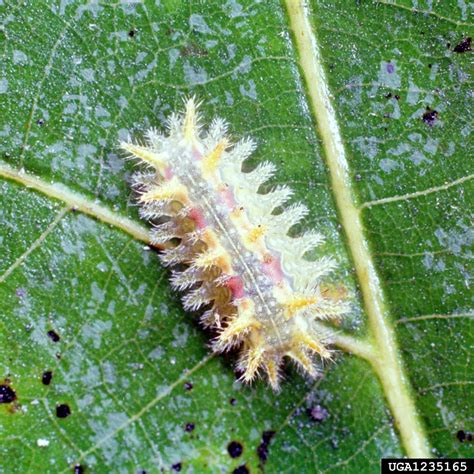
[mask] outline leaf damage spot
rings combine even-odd
[[[434,110],[429,107],[427,107],[426,112],[423,114],[422,119],[424,123],[431,127],[435,124],[438,118],[438,111]]]
[[[235,458],[240,457],[243,452],[243,447],[241,443],[237,441],[232,441],[227,445],[227,450],[229,454],[232,458]]]
[[[180,472],[182,469],[182,463],[180,462],[172,465],[172,470],[176,472]]]
[[[60,337],[58,333],[57,332],[53,330],[49,330],[47,334],[50,339],[55,343],[60,341]]]
[[[66,418],[71,415],[71,410],[68,404],[61,404],[56,406],[56,416],[59,418]]]
[[[0,385],[0,404],[6,404],[11,403],[16,400],[16,393],[7,383]]]
[[[52,371],[45,371],[42,375],[42,383],[45,385],[50,385],[53,375]]]
[[[81,474],[85,473],[85,466],[78,464],[76,464],[73,469],[73,473],[76,474]]]
[[[231,474],[249,474],[250,472],[246,465],[245,464],[239,466],[231,472],[233,473]]]
[[[387,99],[389,99],[393,98],[398,101],[400,99],[400,95],[397,94],[393,95],[392,92],[390,92],[385,95],[386,100]]]
[[[185,430],[186,432],[190,432],[194,431],[195,427],[195,424],[193,423],[187,423],[185,426]]]
[[[185,382],[184,385],[185,390],[190,391],[193,389],[193,384],[190,382]]]
[[[463,443],[467,441],[468,442],[472,442],[473,440],[473,433],[464,431],[465,430],[459,430],[456,434],[456,436],[459,442]]]
[[[262,463],[265,463],[268,458],[269,450],[269,446],[272,439],[276,433],[275,431],[265,431],[262,435],[262,440],[261,444],[257,447],[257,454]]]
[[[472,44],[472,39],[471,37],[467,37],[463,39],[454,47],[453,51],[457,53],[464,53],[472,50],[471,46]]]

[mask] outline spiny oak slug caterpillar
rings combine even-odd
[[[312,377],[318,374],[315,355],[326,360],[332,356],[325,342],[326,336],[317,329],[315,321],[339,317],[348,310],[347,303],[322,287],[321,279],[335,268],[335,259],[326,256],[314,261],[304,259],[305,253],[323,242],[323,236],[314,229],[296,237],[288,236],[289,230],[309,213],[307,207],[300,203],[294,203],[281,209],[292,195],[291,189],[283,184],[264,194],[259,193],[259,188],[275,174],[275,165],[267,160],[250,172],[242,172],[242,165],[255,148],[255,142],[248,138],[233,144],[227,134],[228,124],[220,118],[214,119],[207,130],[202,127],[194,98],[187,100],[184,114],[172,114],[168,121],[168,132],[166,136],[153,129],[146,131],[146,145],[129,142],[121,142],[121,148],[145,165],[144,170],[133,175],[133,185],[138,194],[141,216],[152,224],[151,243],[164,249],[160,256],[164,265],[171,267],[171,285],[185,294],[182,299],[185,310],[205,309],[201,317],[202,324],[215,330],[217,335],[212,344],[213,351],[222,352],[234,348],[240,348],[238,367],[244,382],[252,382],[260,372],[264,371],[272,388],[278,391],[282,361],[287,356]]]

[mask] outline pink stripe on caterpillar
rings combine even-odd
[[[238,276],[233,276],[226,280],[225,285],[231,292],[234,298],[239,299],[239,298],[243,298],[245,295],[244,287],[242,279]]]
[[[206,228],[206,221],[203,213],[199,208],[195,207],[189,211],[188,217],[193,220],[196,224],[198,229],[202,229]]]
[[[167,166],[164,171],[164,176],[165,180],[171,180],[174,175],[173,171],[171,167],[172,166]]]
[[[236,205],[236,203],[234,195],[231,189],[230,189],[226,187],[225,189],[220,192],[223,200],[227,207],[232,210]]]
[[[284,274],[282,269],[281,264],[279,259],[268,254],[264,257],[263,266],[263,270],[267,276],[269,276],[274,283],[277,284],[281,282],[284,278]]]

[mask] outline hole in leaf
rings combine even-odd
[[[12,403],[16,398],[16,393],[10,386],[1,384],[3,385],[0,385],[0,404]]]
[[[71,410],[68,404],[61,404],[56,406],[56,416],[59,418],[65,418],[71,415]]]
[[[428,107],[426,112],[422,115],[423,122],[430,126],[434,125],[438,117],[438,112],[435,110],[433,110]]]
[[[60,341],[60,336],[53,330],[49,330],[47,334],[53,342],[57,342]]]
[[[239,466],[231,472],[233,473],[231,474],[249,474],[250,472],[246,465],[243,465]]]
[[[229,455],[233,458],[235,458],[240,457],[243,451],[243,447],[242,444],[236,441],[233,441],[228,444],[227,448]]]
[[[49,385],[51,382],[53,375],[52,371],[45,371],[42,376],[42,383],[45,385]]]
[[[263,463],[268,459],[269,447],[271,440],[275,434],[277,432],[273,431],[265,431],[262,435],[262,440],[261,444],[257,447],[257,454],[260,459]]]
[[[453,51],[457,53],[463,53],[469,51],[471,51],[472,37],[468,37],[463,39],[454,47]]]

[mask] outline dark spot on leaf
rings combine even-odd
[[[58,342],[60,340],[60,336],[53,330],[49,330],[47,334],[53,342]]]
[[[389,93],[385,95],[385,98],[389,99],[392,98],[393,95],[390,91]]]
[[[233,441],[228,444],[227,449],[229,454],[232,458],[236,458],[240,456],[243,452],[243,448],[242,444],[236,441]]]
[[[386,68],[387,72],[390,74],[394,72],[395,71],[395,67],[392,63],[388,62],[390,63],[387,63]]]
[[[249,474],[250,472],[246,465],[243,465],[239,466],[231,472],[233,473],[231,474]]]
[[[42,383],[45,385],[49,385],[51,382],[53,375],[52,371],[45,371],[42,376]]]
[[[466,441],[468,442],[472,442],[473,440],[473,433],[469,432],[465,432],[464,430],[459,430],[456,435],[457,438],[461,443]]]
[[[147,474],[147,471],[139,469],[139,470],[136,471],[136,474]]]
[[[432,69],[430,68],[432,68],[432,64],[428,64],[428,68]]]
[[[358,182],[362,180],[362,175],[360,174],[356,174],[355,176],[355,180]]]
[[[85,471],[85,467],[79,464],[76,464],[73,470],[74,474],[83,474]]]
[[[235,406],[237,404],[237,400],[235,398],[231,398],[230,401],[229,401],[232,406]]]
[[[451,46],[451,44],[449,41],[446,46],[447,46],[448,50]]]
[[[136,35],[137,31],[135,29],[131,29],[128,33],[128,36],[132,38]]]
[[[397,93],[394,97],[397,101],[401,98],[400,97]]]
[[[7,403],[12,403],[16,398],[16,393],[10,386],[2,384],[1,386],[0,384],[0,404]]]
[[[193,423],[187,423],[185,426],[185,431],[188,432],[192,432],[195,428],[195,424]]]
[[[463,39],[454,47],[453,51],[457,53],[463,53],[469,51],[471,51],[472,37],[468,37]]]
[[[322,422],[326,420],[329,414],[327,410],[319,405],[315,405],[315,406],[308,409],[307,412],[310,418],[314,421],[318,422]]]
[[[190,382],[186,382],[184,385],[185,390],[189,390],[188,391],[192,390],[193,386],[194,385]]]
[[[55,353],[57,354],[55,355],[57,359],[61,359],[61,353],[57,352],[59,353]]]
[[[435,110],[433,110],[428,107],[425,113],[423,114],[422,118],[425,123],[430,126],[434,125],[438,117],[438,112]]]
[[[267,459],[268,458],[269,446],[271,440],[275,434],[275,431],[265,431],[262,435],[262,440],[261,444],[257,447],[257,454],[263,464]]]
[[[56,416],[59,418],[64,418],[68,417],[71,413],[71,409],[70,409],[69,405],[65,404],[61,404],[56,406]]]
[[[42,126],[44,125],[45,121],[43,118],[41,118],[36,121],[37,125]]]
[[[172,470],[176,472],[180,472],[182,468],[182,463],[177,463],[172,465]]]

